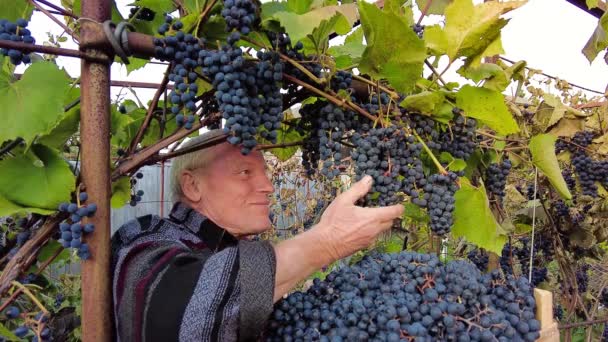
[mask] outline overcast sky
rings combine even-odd
[[[511,20],[503,31],[502,39],[505,52],[504,56],[515,61],[526,60],[529,66],[576,84],[603,92],[608,84],[608,67],[603,59],[604,54],[602,51],[591,65],[580,51],[597,25],[597,19],[563,0],[530,0],[527,4],[508,15]],[[149,65],[128,75],[125,68],[117,63],[112,66],[112,79],[151,82],[160,83],[165,66]],[[59,34],[63,31],[41,13],[35,11],[31,26],[32,31],[39,45],[48,38],[46,32]],[[61,57],[57,61],[74,77],[78,77],[81,65],[77,59]],[[144,102],[153,96],[154,90],[137,90],[138,94]],[[120,10],[125,18],[129,9],[125,6],[133,1],[116,0]],[[454,73],[446,73],[446,80],[457,80]],[[63,47],[76,48],[75,44],[70,41],[62,44]],[[423,20],[422,24],[433,24],[433,18]],[[116,96],[122,89],[114,87],[112,94]],[[58,5],[61,0],[51,0]],[[125,96],[129,91],[122,90]],[[458,67],[453,67],[454,72]]]

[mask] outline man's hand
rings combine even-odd
[[[370,245],[380,233],[390,228],[394,219],[402,215],[403,209],[401,205],[376,208],[364,208],[356,206],[355,202],[369,192],[372,184],[372,177],[366,176],[347,191],[338,196],[326,209],[318,224],[311,229],[292,238],[275,245],[275,252],[277,265],[276,270],[274,301],[278,300],[298,283],[320,268]]]
[[[369,246],[379,234],[392,226],[394,219],[401,217],[404,208],[400,204],[387,207],[371,208],[358,207],[354,204],[370,191],[372,184],[371,176],[366,176],[361,180],[354,184],[350,189],[336,197],[323,214],[318,224],[311,231],[316,231],[323,236],[322,240],[332,260],[338,260]]]

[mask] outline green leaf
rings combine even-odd
[[[63,248],[59,242],[55,240],[50,240],[41,250],[37,257],[38,261],[42,263],[46,261],[60,249],[64,249]],[[70,249],[65,249],[56,257],[52,264],[54,264],[69,259],[70,255]]]
[[[59,123],[47,134],[40,137],[37,143],[58,149],[63,146],[70,137],[79,130],[80,114],[80,104],[78,104],[65,112]],[[68,92],[64,101],[64,107],[71,104],[80,97],[80,88],[72,87]]]
[[[597,57],[598,53],[608,47],[608,12],[603,14],[599,20],[596,28],[590,38],[589,38],[582,51],[583,53],[590,63]]]
[[[14,23],[18,19],[22,18],[28,20],[30,20],[34,7],[29,1],[9,0],[0,0],[0,18],[8,20]]]
[[[330,19],[332,17],[338,12],[344,15],[348,20],[348,24],[352,27],[357,18],[357,7],[353,4],[346,4],[348,5],[334,6],[329,6],[316,9],[301,15],[290,12],[283,11],[274,13],[272,17],[280,22],[281,26],[283,26],[290,37],[292,42],[296,42],[302,40],[308,35],[312,33],[315,28],[319,27],[322,21]]]
[[[476,118],[494,130],[499,134],[504,135],[515,133],[519,131],[519,128],[504,102],[504,95],[499,92],[488,89],[465,85],[460,89],[456,95],[456,102],[458,107],[464,110],[466,116]]]
[[[389,12],[394,14],[405,19],[409,27],[413,26],[415,23],[412,8],[409,3],[409,0],[385,0],[383,10],[385,12]]]
[[[385,78],[399,92],[408,92],[414,88],[416,82],[422,74],[423,64],[426,57],[426,50],[423,42],[409,27],[403,18],[391,13],[382,12],[375,4],[369,4],[365,2],[359,2],[359,9],[361,17],[361,21],[365,35],[367,45],[358,68],[362,73],[366,73],[376,78]]]
[[[492,63],[484,63],[480,65],[475,67],[463,67],[458,70],[459,74],[477,83],[483,80],[491,78],[501,73],[505,74],[504,71],[499,65]]]
[[[55,210],[61,202],[68,202],[75,185],[75,180],[68,163],[63,160],[57,151],[43,145],[34,144],[27,154],[23,154],[0,161],[0,195],[14,204],[22,207]]]
[[[58,69],[56,65],[50,62],[38,62],[27,68],[21,79],[14,83],[8,83],[0,79],[0,103],[4,116],[4,122],[0,127],[0,142],[20,137],[30,144],[36,136],[44,134],[50,131],[64,115],[63,105],[65,96],[69,85],[69,80],[64,72]]]
[[[150,9],[154,11],[157,15],[162,17],[164,13],[169,13],[173,12],[176,8],[173,0],[136,0],[133,4],[139,7],[145,7]]]
[[[530,140],[529,147],[533,163],[549,180],[552,185],[564,199],[571,199],[572,196],[562,175],[557,158],[555,154],[555,145],[556,137],[549,134],[542,134],[535,136]]]
[[[360,58],[365,50],[366,47],[363,43],[364,33],[362,28],[359,27],[349,35],[345,38],[344,44],[336,46],[330,47],[328,51],[332,55],[336,57],[336,64],[338,64],[338,58],[350,57],[343,67],[345,67],[359,62]]]
[[[477,188],[471,185],[466,178],[460,178],[461,187],[455,194],[454,224],[452,231],[455,238],[463,237],[468,241],[482,248],[486,249],[495,253],[500,254],[507,238],[491,211],[485,189],[482,187]]]
[[[127,71],[127,75],[134,71],[142,68],[148,64],[150,60],[146,59],[143,59],[134,57],[130,57],[129,60],[129,64],[125,65]]]
[[[444,102],[445,98],[444,94],[440,92],[436,91],[424,91],[417,94],[407,96],[400,104],[400,106],[406,109],[419,112],[423,114],[433,115],[438,107]]]
[[[201,13],[207,4],[207,0],[184,0],[183,3],[188,13],[194,13],[198,14]]]
[[[467,166],[467,162],[462,159],[455,159],[447,166],[450,171],[452,171],[456,172],[464,170]]]
[[[277,132],[277,144],[283,144],[293,142],[301,141],[303,138],[296,129],[282,122],[281,128]],[[274,155],[281,161],[285,161],[292,157],[298,150],[299,146],[290,146],[286,147],[270,149],[269,151]]]
[[[445,11],[447,6],[450,4],[451,0],[416,0],[418,7],[421,12],[428,6],[428,10],[426,12],[427,15],[432,14],[443,15]],[[428,3],[429,3],[430,2],[430,7]]]
[[[20,341],[22,340],[18,337],[11,331],[7,328],[6,328],[2,322],[0,322],[0,336],[1,336],[11,341]]]
[[[443,55],[447,53],[448,45],[448,39],[444,30],[438,25],[434,25],[425,27],[423,35],[426,47],[428,48],[433,55],[438,56]]]
[[[345,34],[349,32],[352,26],[344,16],[340,12],[335,12],[337,13],[328,20],[322,20],[318,27],[313,30],[312,34],[307,35],[307,38],[314,47],[312,52],[316,52],[317,54],[321,54],[326,51],[329,43],[329,37],[334,31],[339,34]]]
[[[525,4],[525,1],[494,2],[485,2],[478,5],[474,6],[472,0],[455,0],[445,9],[446,23],[445,28],[448,44],[447,54],[451,62],[460,57],[469,57],[467,64],[475,65],[485,56],[493,55],[501,53],[500,34],[501,29],[507,24],[508,20],[499,18],[500,16]]]
[[[403,218],[408,218],[416,222],[420,222],[425,223],[430,221],[429,217],[425,211],[418,206],[410,202],[406,202],[404,206]]]
[[[137,0],[132,4],[136,6],[148,8],[156,12],[152,21],[142,20],[135,18],[128,19],[136,28],[136,32],[158,36],[157,28],[165,22],[164,13],[170,13],[176,10],[173,0]]]
[[[266,2],[262,4],[261,9],[261,16],[262,21],[264,21],[272,18],[276,13],[280,12],[284,12],[288,11],[287,6],[287,2],[283,1],[279,2],[277,1],[273,1],[271,2]]]
[[[313,2],[313,0],[287,0],[287,10],[294,13],[299,14],[303,14],[309,11],[310,7]]]
[[[131,190],[130,179],[129,177],[122,177],[112,183],[112,188],[111,207],[116,209],[121,208],[127,203],[129,202],[131,194]]]
[[[599,0],[586,0],[586,4],[588,8],[588,9],[592,9],[598,7],[598,4]]]

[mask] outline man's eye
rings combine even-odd
[[[241,173],[239,174],[248,175],[250,174],[250,170],[246,169],[239,172]]]

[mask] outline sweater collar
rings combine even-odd
[[[225,230],[200,213],[184,203],[180,202],[176,202],[173,207],[169,216],[175,222],[185,227],[201,238],[201,239],[211,250],[215,251],[220,250],[227,246],[237,244],[237,239]]]

